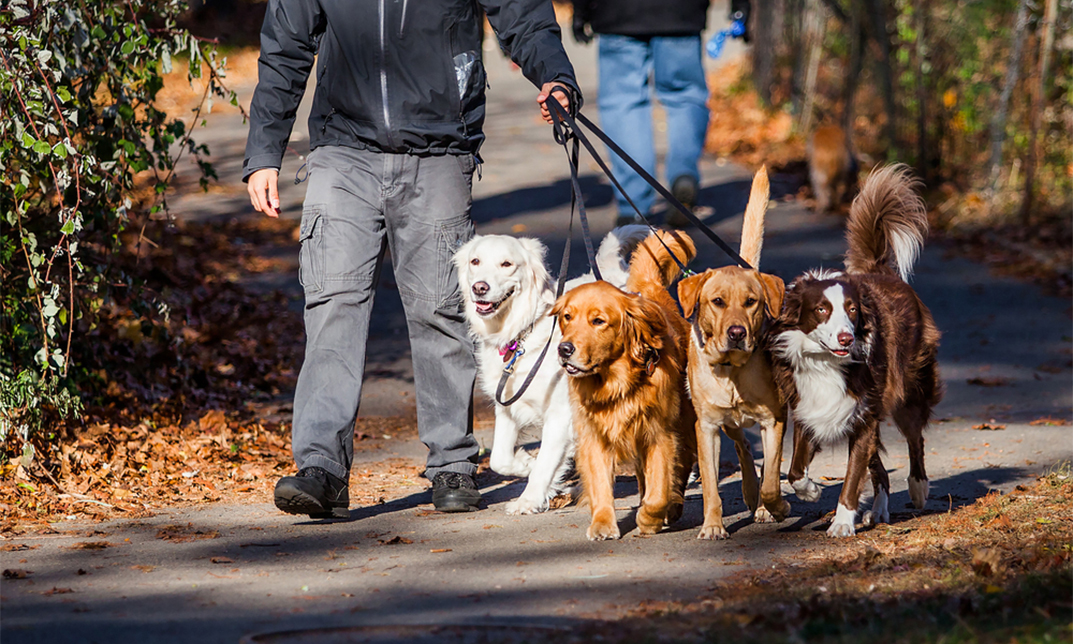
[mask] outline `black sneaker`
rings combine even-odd
[[[330,518],[349,518],[349,501],[348,482],[319,467],[307,467],[301,469],[296,476],[283,477],[276,484],[274,495],[275,504],[278,509],[291,514],[306,514],[315,519]]]
[[[442,471],[433,476],[432,496],[433,504],[436,510],[442,512],[464,512],[477,511],[481,496],[471,475],[447,471]]]
[[[674,197],[692,212],[697,200],[699,189],[697,179],[689,175],[683,175],[673,180],[671,191]],[[670,206],[666,218],[667,226],[675,228],[684,228],[689,226],[693,223],[675,207]]]

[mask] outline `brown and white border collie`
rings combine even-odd
[[[889,479],[881,461],[880,422],[889,415],[908,441],[910,462],[909,493],[916,508],[924,507],[929,488],[924,466],[923,433],[933,409],[943,394],[936,361],[940,334],[928,309],[907,282],[928,230],[925,206],[905,165],[891,165],[872,172],[851,207],[846,234],[848,245],[844,272],[813,270],[796,279],[787,289],[783,311],[772,330],[775,376],[790,408],[795,424],[794,452],[788,478],[798,497],[809,502],[819,498],[819,489],[807,476],[807,467],[818,449],[847,439],[849,446],[848,466],[835,517],[827,533],[831,537],[853,536],[863,475],[870,472],[875,495],[871,510],[862,517],[866,525],[889,521]]]

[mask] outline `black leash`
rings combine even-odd
[[[570,252],[575,208],[579,211],[589,265],[597,280],[603,280],[596,262],[587,217],[577,175],[580,148],[577,139],[573,137],[573,144],[571,149],[569,132],[563,130],[558,121],[553,116],[553,134],[557,143],[563,145],[571,171],[572,188],[571,207],[567,238],[564,248],[556,289],[556,300],[562,296],[569,267]],[[557,321],[557,316],[553,321],[552,331],[533,367],[515,393],[506,401],[501,398],[507,382],[514,372],[516,362],[524,355],[525,351],[519,342],[515,341],[512,353],[498,383],[495,398],[497,403],[504,406],[510,406],[520,398],[529,388],[544,360],[552,342]],[[571,106],[576,104],[571,100]]]
[[[679,211],[742,268],[752,268],[738,253],[705,224],[688,208],[677,199],[598,127],[582,114],[576,113],[576,120],[555,101],[547,101],[554,116],[564,121],[569,128],[571,135],[581,142],[589,153],[642,220],[653,229],[652,225],[621,186],[617,179],[589,140],[576,124],[580,122],[656,190],[668,203]],[[687,275],[688,271],[672,252],[672,256]]]

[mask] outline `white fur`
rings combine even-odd
[[[521,344],[525,352],[515,362],[515,370],[503,391],[504,400],[512,397],[534,367],[541,351],[551,335],[553,345],[528,389],[514,404],[508,407],[496,403],[496,426],[490,464],[494,471],[509,476],[529,477],[525,490],[517,500],[507,504],[508,514],[531,514],[547,510],[550,499],[565,491],[563,481],[574,453],[574,440],[567,383],[554,355],[559,330],[547,313],[554,301],[555,284],[544,265],[545,247],[539,240],[498,235],[475,236],[457,251],[454,260],[465,301],[465,313],[476,342],[480,387],[493,400],[505,365],[500,350],[524,334]],[[602,276],[617,287],[624,287],[628,271],[628,253],[650,233],[646,226],[628,226],[612,231],[601,244],[597,259]],[[517,447],[520,432],[526,429],[541,429],[541,448],[536,457]],[[479,282],[488,284],[488,292],[480,296],[481,301],[500,302],[493,315],[478,315],[473,285]],[[595,279],[590,273],[566,283],[566,290]]]
[[[888,495],[885,490],[880,489],[874,499],[870,510],[865,513],[862,518],[862,523],[868,526],[874,526],[883,523],[889,524],[890,520]]]
[[[827,532],[827,536],[832,537],[849,537],[855,535],[855,525],[856,511],[852,510],[840,503],[837,506],[835,518]]]
[[[928,479],[917,479],[909,476],[908,481],[909,494],[914,505],[917,509],[924,509],[928,497],[929,489],[929,483]]]
[[[797,498],[806,502],[814,502],[820,499],[822,491],[817,484],[810,479],[808,473],[808,469],[806,468],[803,478],[793,482],[791,485]]]
[[[791,363],[799,400],[794,412],[795,422],[803,422],[811,429],[813,438],[821,444],[835,443],[845,437],[850,429],[849,422],[856,404],[855,399],[847,393],[841,365],[847,360],[832,354],[808,335],[798,330],[790,330],[780,334],[777,340],[776,351]]]
[[[895,257],[896,268],[902,280],[908,282],[921,249],[921,243],[918,237],[906,231],[896,228],[890,231],[890,245]]]

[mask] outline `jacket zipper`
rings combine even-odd
[[[402,5],[402,13],[400,21],[399,31],[399,35],[400,39],[404,36],[404,33],[408,0],[403,0]]]
[[[389,112],[386,61],[387,54],[386,50],[385,27],[386,20],[385,15],[385,0],[379,0],[379,16],[381,61],[380,76],[380,80],[383,110],[383,114],[389,147],[395,147],[391,133],[392,129]]]

